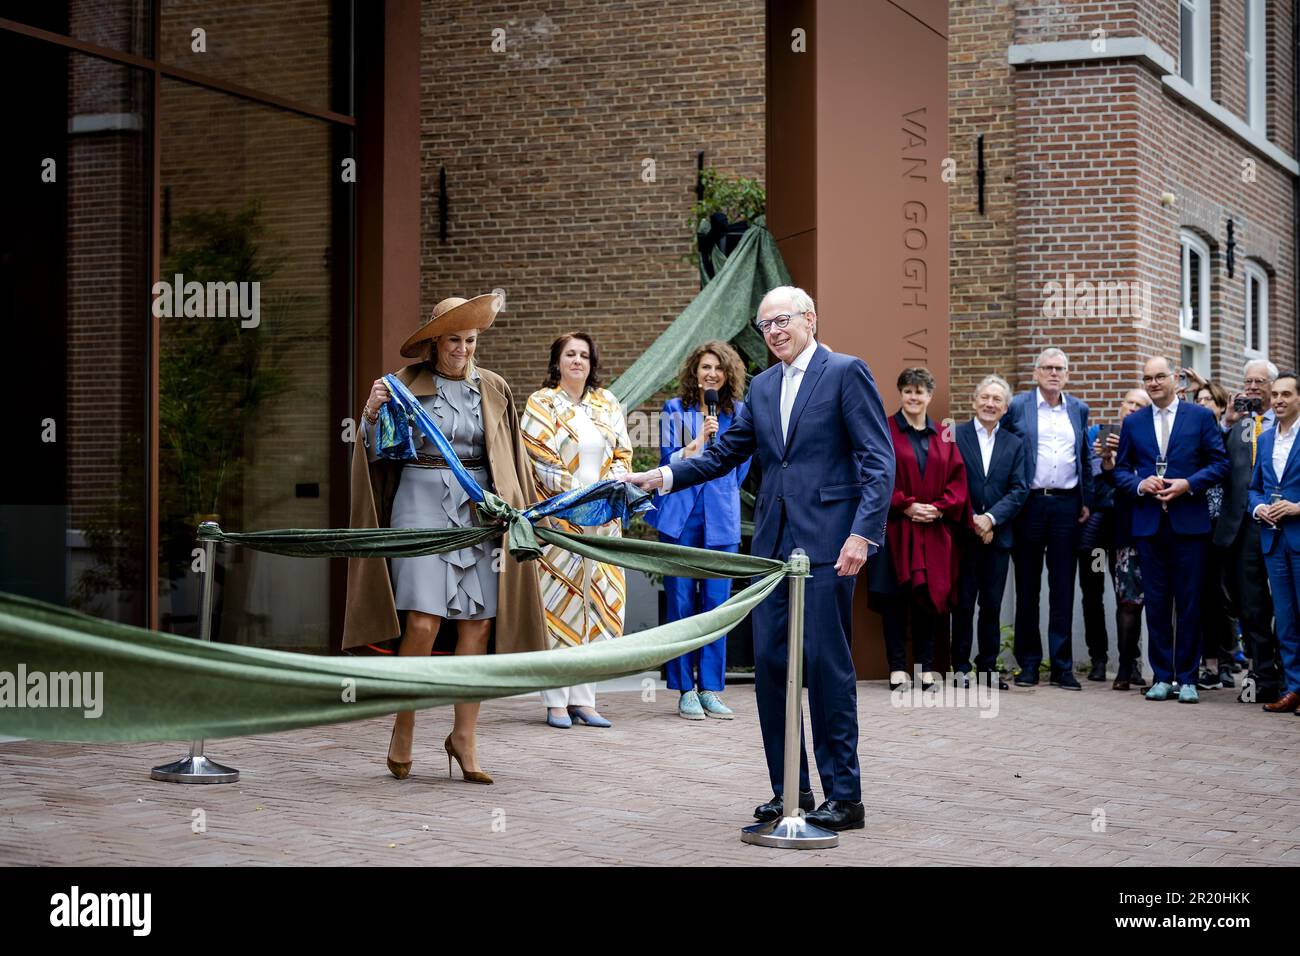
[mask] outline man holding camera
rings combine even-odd
[[[1274,426],[1275,416],[1267,397],[1278,374],[1277,367],[1265,360],[1253,360],[1244,367],[1244,391],[1236,395],[1225,416],[1230,472],[1225,480],[1222,507],[1212,540],[1212,546],[1223,549],[1228,593],[1236,610],[1251,667],[1238,698],[1242,702],[1275,703],[1280,694],[1281,674],[1273,622],[1273,606],[1261,544],[1259,523],[1247,517],[1249,488],[1258,451],[1258,438]]]

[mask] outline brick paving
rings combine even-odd
[[[121,865],[167,864],[490,865],[506,864],[771,865],[1257,865],[1300,862],[1300,718],[1264,714],[1257,705],[1236,704],[1234,691],[1203,692],[1201,705],[1157,704],[1092,683],[1079,694],[1045,686],[1002,693],[993,719],[968,708],[895,708],[883,683],[859,684],[860,748],[868,828],[843,834],[836,850],[792,852],[743,845],[737,833],[767,790],[752,687],[737,685],[726,693],[736,721],[685,722],[674,716],[676,693],[660,691],[654,703],[633,692],[601,693],[600,709],[616,723],[612,730],[547,728],[538,700],[518,698],[486,703],[481,721],[481,761],[498,782],[489,788],[447,779],[441,741],[450,728],[449,708],[419,714],[412,777],[398,782],[383,767],[390,721],[382,719],[209,743],[209,755],[244,771],[233,786],[188,787],[151,781],[147,769],[180,756],[181,744],[81,745],[20,741],[0,742],[0,864]],[[207,832],[192,833],[194,810],[204,811]]]

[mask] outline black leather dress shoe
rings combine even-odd
[[[865,828],[865,811],[862,803],[837,800],[828,800],[806,817],[808,821],[826,829],[838,831]]]
[[[762,822],[778,819],[783,815],[784,801],[782,796],[774,794],[772,800],[757,807],[754,812],[755,819]],[[799,792],[799,806],[806,814],[812,812],[815,806],[813,792],[809,790]]]
[[[1022,670],[1014,679],[1014,684],[1017,686],[1029,687],[1036,686],[1039,682],[1037,672],[1031,673]]]
[[[1053,686],[1057,686],[1069,690],[1082,690],[1081,686],[1072,673],[1067,672],[1063,672],[1052,677],[1050,682]]]
[[[1088,681],[1103,682],[1107,679],[1106,674],[1106,661],[1102,661],[1093,663],[1087,677]]]

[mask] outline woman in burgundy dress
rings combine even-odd
[[[958,557],[955,530],[967,520],[968,498],[965,467],[949,425],[941,429],[927,414],[936,384],[933,375],[923,367],[904,368],[897,381],[902,408],[888,420],[896,458],[896,475],[886,534],[887,547],[872,555],[867,568],[870,605],[882,614],[892,691],[909,682],[906,642],[909,616],[912,624],[913,663],[921,672],[922,690],[929,690],[940,677],[933,672],[934,635],[941,618],[953,611],[957,598]]]

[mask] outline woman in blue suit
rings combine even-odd
[[[729,344],[714,339],[694,348],[679,371],[679,394],[664,404],[661,421],[661,466],[698,456],[713,441],[728,429],[742,410],[746,376],[743,360]],[[645,519],[658,529],[661,542],[737,553],[741,537],[739,489],[749,469],[749,460],[714,480],[660,497]],[[707,718],[732,719],[734,715],[719,696],[725,685],[726,635],[710,644],[667,663],[667,686],[680,692],[678,716],[695,721]],[[730,598],[731,580],[664,577],[669,622],[711,610]],[[717,415],[709,415],[704,396],[708,389],[717,391]]]

